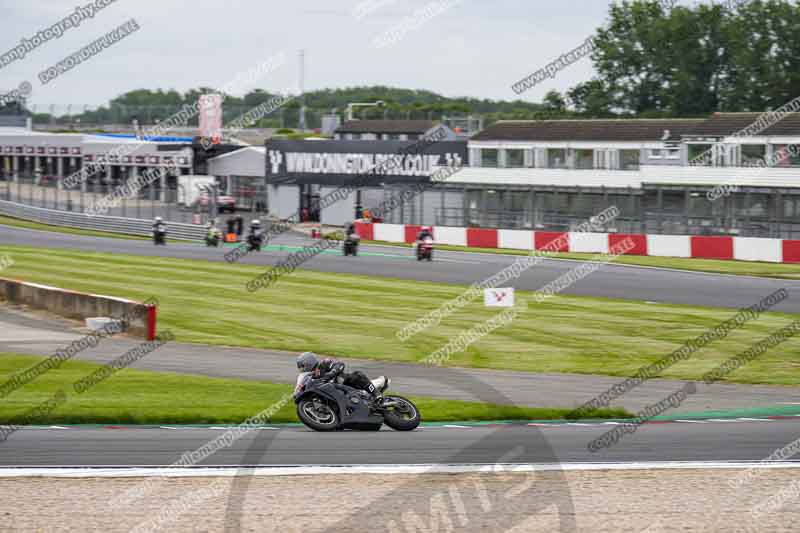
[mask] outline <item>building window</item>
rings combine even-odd
[[[620,150],[620,168],[623,170],[638,170],[640,166],[640,150]]]
[[[756,165],[764,161],[766,154],[766,145],[741,145],[741,162],[743,166],[749,166]]]
[[[355,133],[351,134],[351,139],[354,140],[361,140],[361,134],[360,134]]]
[[[648,158],[651,159],[662,159],[663,155],[662,154],[662,150],[660,149],[650,149],[648,152]]]
[[[586,149],[580,149],[575,151],[576,163],[576,169],[594,169],[594,150]]]
[[[705,193],[691,192],[689,196],[689,201],[688,210],[689,216],[699,218],[705,218],[713,216],[713,202],[709,201]]]
[[[524,150],[520,149],[510,149],[506,151],[506,167],[511,168],[520,168],[524,167]]]
[[[494,168],[498,167],[498,156],[499,150],[495,149],[481,149],[481,166],[488,168]]]
[[[597,168],[602,169],[609,168],[608,163],[608,152],[602,150],[597,152]]]
[[[800,197],[784,197],[783,219],[795,219],[800,220]]]
[[[547,167],[552,169],[559,168],[567,168],[566,153],[566,149],[547,149],[547,160],[548,164]]]
[[[774,145],[773,150],[775,166],[782,167],[788,167],[790,166],[795,167],[800,166],[800,145],[794,145],[794,150],[789,150],[787,145]]]
[[[688,157],[691,164],[695,166],[712,166],[712,156],[711,151],[714,145],[708,144],[688,144]]]

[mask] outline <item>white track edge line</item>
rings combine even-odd
[[[0,468],[0,478],[24,478],[37,477],[60,478],[116,478],[161,477],[181,478],[198,477],[232,477],[243,475],[270,477],[282,476],[358,474],[365,475],[436,474],[476,473],[493,474],[560,471],[621,471],[644,470],[719,469],[800,469],[800,462],[779,462],[769,463],[758,461],[746,462],[713,462],[694,461],[686,462],[581,463],[551,464],[482,464],[440,465],[353,465],[331,466],[277,466],[176,468],[154,467],[81,467]]]

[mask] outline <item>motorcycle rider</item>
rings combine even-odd
[[[304,391],[307,380],[311,379],[328,381],[336,380],[346,386],[365,391],[373,397],[379,397],[383,383],[374,383],[361,371],[345,372],[346,365],[340,361],[327,358],[320,361],[313,352],[304,352],[296,358],[297,367],[300,372],[294,393],[295,397]]]
[[[214,221],[210,221],[207,226],[206,243],[209,245],[218,246],[221,234],[220,230],[216,226]]]
[[[424,242],[424,239],[429,238],[433,241],[433,236],[432,232],[431,227],[427,226],[422,226],[418,234],[417,235],[414,248],[415,254],[418,254],[420,245]]]
[[[346,255],[350,254],[357,255],[357,251],[360,240],[360,236],[359,236],[354,222],[350,222],[345,225],[344,231],[343,250]]]
[[[425,238],[429,238],[433,239],[432,229],[428,226],[423,226],[418,234],[416,238],[417,242],[422,242]]]
[[[161,217],[155,217],[153,225],[153,237],[155,245],[165,245],[166,243],[165,239],[166,235],[166,226],[163,221]]]
[[[250,222],[249,233],[247,239],[247,241],[250,246],[251,250],[260,250],[263,241],[262,228],[261,223],[259,219],[255,219]]]

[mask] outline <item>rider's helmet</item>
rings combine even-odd
[[[253,219],[251,223],[252,226],[260,226],[261,224],[260,220],[258,219]]]
[[[305,372],[310,372],[314,370],[317,366],[319,362],[316,356],[313,352],[304,352],[298,356],[296,361],[298,369]]]
[[[162,217],[156,217],[155,220],[155,222],[160,223],[158,222],[162,222]]]
[[[421,231],[430,233],[431,231],[431,227],[429,226],[423,226],[421,229]]]

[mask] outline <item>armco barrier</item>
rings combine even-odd
[[[127,332],[151,340],[155,340],[156,330],[156,305],[146,305],[144,310],[140,308],[145,304],[130,300],[106,296],[83,293],[5,278],[0,278],[0,298],[12,303],[22,304],[39,309],[43,309],[63,317],[82,320],[92,317],[109,317],[114,318],[131,317]]]
[[[570,233],[448,227],[434,227],[433,231],[436,242],[441,244],[458,245],[484,248],[529,249],[541,250],[553,247],[556,242],[560,252],[606,253],[629,237],[635,246],[626,253],[630,255],[718,259],[783,263],[800,263],[800,241],[790,240],[717,236],[647,235],[585,233],[574,232]],[[360,222],[356,224],[360,236],[365,239],[392,242],[412,242],[420,226],[407,225],[373,224]]]
[[[150,236],[152,232],[152,220],[106,216],[90,216],[83,213],[48,209],[30,206],[18,203],[0,200],[0,214],[41,223],[74,228],[144,236]],[[177,223],[167,223],[168,237],[173,238],[191,240],[202,240],[207,232],[203,226]]]

